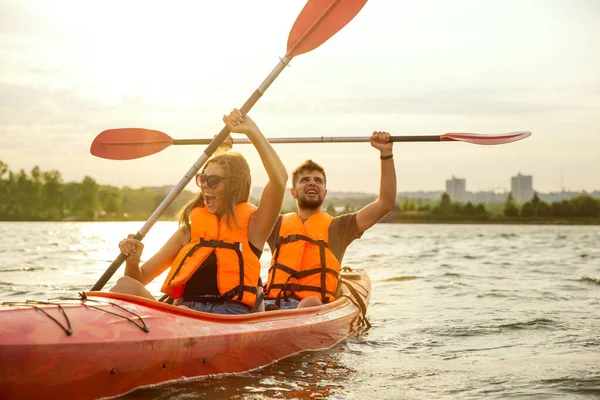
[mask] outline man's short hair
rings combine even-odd
[[[292,183],[294,188],[301,174],[308,171],[309,172],[318,171],[323,175],[324,185],[326,187],[326,175],[323,167],[317,163],[310,159],[308,159],[296,168],[292,173]]]

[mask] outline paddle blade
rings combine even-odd
[[[286,58],[290,59],[295,56],[308,52],[318,47],[330,38],[347,24],[355,17],[365,4],[367,0],[308,0],[305,6],[296,20],[292,28],[288,37]]]
[[[173,143],[173,139],[164,133],[159,131],[139,128],[123,128],[121,129],[111,129],[101,132],[94,140],[91,145],[90,151],[92,155],[102,158],[117,160],[127,160],[139,158],[159,152]]]
[[[524,139],[530,136],[532,132],[526,131],[520,131],[518,132],[514,132],[503,134],[489,135],[485,134],[463,133],[447,133],[440,136],[440,141],[459,141],[482,145],[494,145],[510,143]]]

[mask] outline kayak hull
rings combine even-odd
[[[12,305],[1,308],[0,341],[0,398],[23,399],[62,396],[75,399],[103,398],[121,395],[138,388],[205,376],[244,372],[265,366],[283,358],[303,351],[329,348],[343,339],[363,322],[363,315],[356,300],[350,300],[350,292],[344,288],[346,295],[329,304],[304,309],[273,311],[244,315],[219,315],[209,314],[133,296],[104,292],[87,292],[85,301],[61,300],[60,307],[55,304]],[[344,274],[346,280],[359,294],[363,303],[368,304],[370,293],[370,281],[364,270]]]

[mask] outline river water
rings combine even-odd
[[[330,350],[300,354],[259,370],[235,376],[210,378],[133,392],[124,399],[291,399],[302,398],[355,399],[376,398],[381,399],[578,398],[600,398],[600,226],[431,225],[378,224],[349,247],[343,264],[367,270],[374,284],[368,315],[373,328],[355,334]],[[118,254],[116,244],[126,233],[137,232],[142,222],[88,223],[6,223],[0,223],[0,301],[43,300],[89,290]],[[177,227],[173,222],[158,222],[144,241],[146,257],[154,253]],[[158,295],[159,279],[148,287]],[[269,256],[267,250],[262,261],[265,274]]]

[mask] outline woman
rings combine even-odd
[[[145,286],[170,267],[170,271],[161,290],[175,299],[175,304],[186,306],[199,311],[221,314],[246,314],[256,306],[260,269],[259,257],[281,209],[288,174],[279,157],[249,116],[243,117],[239,110],[235,109],[222,119],[231,132],[245,134],[257,149],[269,178],[257,208],[248,202],[251,183],[249,166],[240,153],[228,152],[216,155],[209,159],[196,179],[201,191],[180,211],[179,228],[159,251],[140,267],[140,259],[144,244],[130,236],[119,243],[119,250],[128,257],[126,261],[125,276],[119,279],[111,291],[154,299]]]

